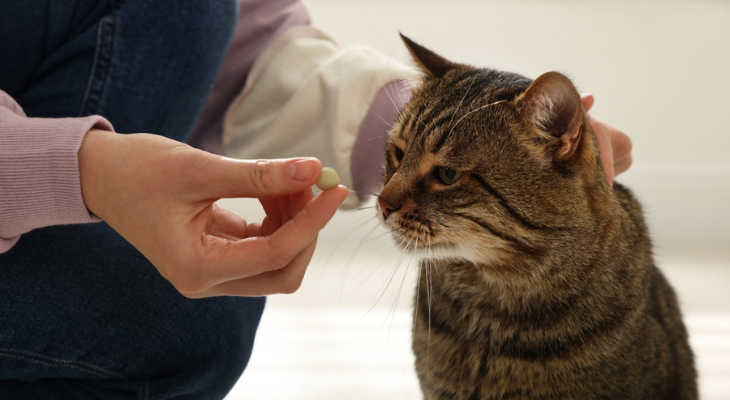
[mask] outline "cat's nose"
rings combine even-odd
[[[385,220],[386,219],[387,219],[390,214],[394,211],[396,211],[401,207],[397,207],[392,205],[387,201],[381,197],[378,197],[378,202],[382,211]]]

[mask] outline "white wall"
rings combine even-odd
[[[533,78],[544,72],[556,69],[572,78],[580,90],[593,93],[596,97],[593,114],[628,133],[634,144],[634,167],[618,180],[628,183],[642,199],[658,246],[673,249],[679,243],[724,248],[730,244],[730,129],[727,120],[730,115],[730,2],[714,1],[566,1],[308,0],[314,25],[327,31],[343,45],[367,44],[399,60],[408,61],[407,54],[398,38],[398,31],[454,61],[518,72]]]

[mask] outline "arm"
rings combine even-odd
[[[144,134],[121,135],[108,130],[112,127],[100,117],[54,120],[26,118],[16,103],[5,94],[0,92],[0,216],[0,243],[6,252],[26,231],[48,225],[91,222],[100,217],[138,249],[184,295],[195,298],[219,295],[260,295],[297,290],[314,250],[317,235],[349,193],[343,186],[312,198],[311,187],[318,178],[322,166],[317,159],[241,161],[220,157],[156,135]],[[259,197],[267,215],[262,223],[250,223],[216,206],[214,202],[223,197]]]

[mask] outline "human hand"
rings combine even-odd
[[[342,186],[324,192],[313,198],[311,187],[318,179],[322,164],[316,159],[261,160],[257,161],[238,160],[217,156],[160,136],[147,134],[124,135],[92,129],[83,141],[79,154],[82,194],[89,210],[107,223],[139,250],[180,293],[187,297],[198,298],[221,295],[256,296],[277,293],[290,293],[298,289],[315,248],[317,234],[331,218],[349,192]],[[267,215],[261,223],[250,223],[215,204],[219,198],[258,197]]]
[[[630,138],[626,134],[614,127],[589,115],[591,127],[597,139],[600,155],[609,185],[613,185],[615,176],[627,170],[632,165],[632,155],[631,157],[632,144]],[[590,94],[582,94],[581,97],[585,110],[588,111],[592,108],[594,101],[594,96]]]

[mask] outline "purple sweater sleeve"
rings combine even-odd
[[[13,246],[21,234],[40,227],[63,224],[92,222],[99,221],[89,213],[82,198],[78,165],[78,151],[85,134],[92,128],[112,130],[111,124],[102,117],[70,118],[58,119],[27,118],[19,105],[6,92],[0,91],[0,254]]]
[[[385,149],[388,133],[412,96],[405,81],[396,80],[388,83],[376,94],[360,127],[351,155],[351,170],[354,189],[360,193],[378,194],[382,186],[385,164]],[[368,195],[360,195],[361,199],[365,199]]]

